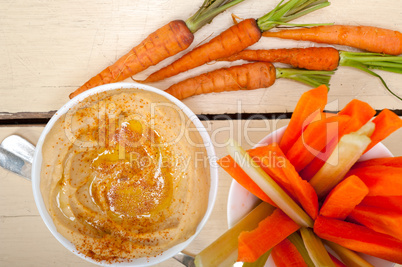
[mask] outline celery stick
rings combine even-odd
[[[328,241],[325,240],[324,243],[334,251],[340,258],[346,266],[351,267],[375,267],[357,254],[357,253],[335,243]]]
[[[328,267],[335,267],[335,265],[329,255],[322,242],[320,238],[316,236],[312,230],[313,229],[307,228],[301,228],[300,231],[303,240],[306,248],[311,259],[317,267],[325,266]]]
[[[299,225],[305,227],[313,227],[313,221],[297,203],[293,201],[281,187],[265,172],[262,169],[249,155],[243,148],[241,148],[233,139],[230,146],[229,144],[227,147],[229,154],[243,170],[271,199],[277,206],[295,222]]]
[[[327,195],[330,190],[338,184],[353,165],[360,157],[370,143],[371,142],[370,138],[365,135],[360,135],[355,133],[351,133],[343,136],[340,140],[337,146],[323,166],[313,177],[310,181],[310,183],[316,191],[318,197],[321,198]]]
[[[296,232],[287,237],[287,238],[297,249],[298,251],[301,255],[308,267],[315,267],[315,266],[309,255],[307,250],[301,237],[297,232]]]
[[[260,257],[259,259],[254,262],[251,263],[247,262],[243,263],[242,267],[259,267],[264,266],[272,250],[271,248],[270,250],[269,250],[261,256]]]
[[[371,136],[375,129],[375,125],[371,120],[364,125],[357,131],[354,133],[361,135],[365,135],[369,137]]]
[[[238,247],[238,237],[242,231],[249,231],[255,229],[260,221],[271,215],[276,208],[266,202],[262,202],[248,214],[211,244],[199,253],[195,258],[195,264],[197,267],[206,266],[232,266],[236,262],[238,255],[237,251]]]

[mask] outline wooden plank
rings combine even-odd
[[[185,19],[195,12],[203,1],[157,0],[146,0],[126,1],[122,0],[104,1],[89,0],[81,2],[62,0],[56,2],[35,0],[27,2],[22,0],[10,1],[2,0],[0,4],[2,15],[0,19],[0,58],[4,59],[0,63],[0,112],[48,112],[60,108],[68,99],[68,95],[87,80],[113,62],[137,44],[150,33],[173,19]],[[246,92],[242,91],[193,97],[184,101],[196,114],[214,114],[244,112],[249,113],[261,113],[292,111],[300,95],[310,87],[290,81],[280,79],[270,89],[260,89]],[[338,0],[332,2],[331,6],[297,20],[302,23],[319,22],[334,22],[340,24],[373,25],[402,31],[401,0],[389,0],[385,5],[382,1],[372,0]],[[329,101],[340,107],[355,97],[368,102],[377,109],[402,109],[402,103],[388,93],[377,79],[357,70],[345,67],[339,69],[332,80]],[[232,25],[231,12],[243,18],[257,18],[273,8],[279,1],[247,0],[217,17],[214,21],[197,32],[192,48],[211,38]],[[220,62],[203,66],[154,85],[164,90],[170,85],[185,78],[230,64]],[[280,40],[273,38],[264,38],[252,48],[303,47],[313,45],[309,43]],[[381,72],[391,88],[402,96],[402,75]],[[180,54],[153,67],[134,77],[140,79],[182,55]]]
[[[30,182],[1,168],[0,170],[0,266],[46,266],[50,264],[54,266],[92,266],[69,252],[56,240],[46,228],[40,217],[35,205]],[[243,147],[247,149],[253,146],[268,133],[287,124],[289,120],[222,120],[220,121],[204,121],[203,123],[211,137],[218,157],[226,156],[225,144],[228,138],[235,138]],[[223,233],[227,228],[226,210],[228,193],[231,181],[230,176],[219,168],[219,183],[217,200],[211,216],[205,227],[200,234],[190,245],[186,250],[191,253],[197,253],[214,241],[216,237]],[[43,127],[0,127],[0,140],[11,134],[19,134],[35,144],[39,137]],[[402,136],[402,129],[387,138],[384,143],[395,155],[402,156],[402,147],[400,143]],[[183,266],[172,259],[157,266]]]

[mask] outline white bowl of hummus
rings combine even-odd
[[[95,264],[127,266],[146,266],[155,264],[170,258],[186,247],[200,232],[210,215],[216,198],[218,177],[214,147],[206,130],[195,114],[179,100],[161,90],[145,85],[134,83],[116,83],[100,86],[82,93],[68,102],[51,118],[41,135],[36,148],[32,171],[32,178],[34,197],[41,216],[48,228],[58,241],[75,254]]]

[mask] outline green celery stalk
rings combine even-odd
[[[268,258],[271,253],[272,249],[270,249],[265,253],[256,261],[251,263],[247,262],[243,263],[242,267],[259,267],[264,266]]]
[[[287,238],[297,249],[298,251],[301,255],[308,267],[315,267],[315,266],[309,255],[307,250],[301,237],[298,232],[296,232],[287,237]]]
[[[207,266],[205,267],[214,266],[232,266],[236,262],[238,255],[237,251],[238,249],[238,237],[242,231],[249,231],[255,229],[260,221],[271,215],[276,208],[265,202],[263,202],[255,208],[231,228],[229,229],[211,244],[195,256],[195,265],[198,267]]]
[[[233,140],[232,140],[227,147],[228,153],[256,184],[266,193],[277,206],[295,222],[299,225],[303,227],[313,227],[313,221],[299,205],[290,197],[287,194],[250,156],[250,155]]]
[[[307,228],[301,228],[300,231],[302,238],[309,255],[311,259],[317,267],[325,266],[326,267],[336,267],[329,255],[320,238],[316,236],[312,230],[313,229]]]
[[[361,257],[356,253],[344,247],[332,242],[325,240],[324,243],[330,248],[340,257],[342,261],[346,266],[351,267],[374,267],[374,266]]]
[[[328,194],[330,190],[338,184],[353,165],[360,157],[372,140],[365,134],[372,133],[376,124],[369,122],[356,132],[344,135],[340,140],[337,146],[323,166],[313,177],[310,181],[310,183],[316,191],[318,197],[322,198]]]

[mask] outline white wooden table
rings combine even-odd
[[[82,1],[0,0],[0,141],[10,134],[18,134],[36,143],[45,123],[55,111],[68,101],[68,95],[87,80],[113,62],[153,31],[173,19],[187,19],[204,1],[154,0],[108,1],[92,0]],[[288,120],[278,120],[279,116],[289,117],[299,98],[309,87],[298,83],[281,79],[270,88],[197,96],[183,101],[198,115],[206,115],[204,123],[216,144],[216,150],[219,157],[227,154],[221,144],[230,136],[240,139],[244,147],[248,148],[277,127],[285,125]],[[0,266],[90,266],[90,264],[73,255],[60,245],[45,227],[34,204],[30,182],[0,168]],[[375,0],[332,0],[331,6],[298,20],[304,23],[315,22],[319,23],[334,22],[338,24],[373,25],[402,31],[402,0],[381,1]],[[402,102],[389,94],[377,79],[354,69],[341,67],[332,78],[328,110],[338,111],[354,97],[367,102],[377,110],[388,108],[402,116]],[[213,22],[196,33],[192,48],[232,25],[231,12],[242,18],[257,18],[272,9],[279,1],[271,0],[247,0],[217,17]],[[226,205],[231,178],[220,169],[218,196],[212,216],[203,231],[188,248],[189,252],[196,253],[205,247],[226,230]],[[229,63],[220,62],[206,65],[153,85],[162,89],[187,77],[229,65]],[[252,48],[307,47],[315,44],[264,38]],[[400,129],[384,142],[395,155],[402,155],[402,132]],[[402,96],[402,75],[380,72],[395,92]],[[177,58],[181,53],[137,75],[136,78],[142,78]],[[181,266],[172,259],[159,266]]]

